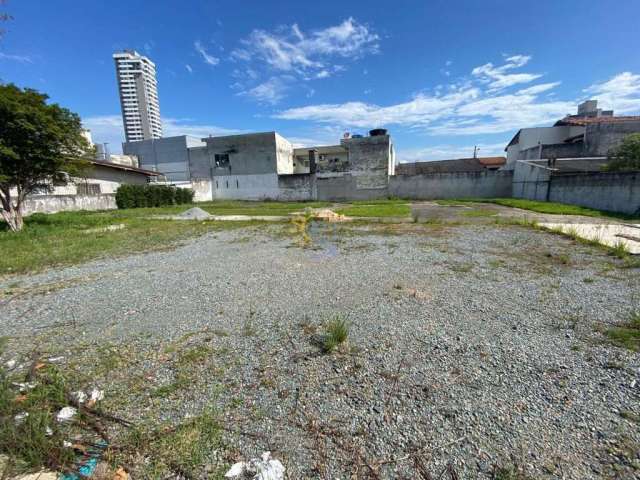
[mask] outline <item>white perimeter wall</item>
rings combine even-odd
[[[275,199],[279,197],[281,192],[278,183],[278,175],[274,173],[266,174],[240,175],[217,176],[211,181],[212,194],[213,199],[243,199],[252,200]]]

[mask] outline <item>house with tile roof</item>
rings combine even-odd
[[[640,116],[615,116],[612,110],[607,111],[597,108],[597,100],[589,100],[579,105],[577,115],[568,115],[550,127],[537,127],[520,129],[505,148],[507,154],[506,169],[513,169],[517,160],[559,159],[566,158],[605,158],[610,150],[619,144],[628,134],[640,132]]]

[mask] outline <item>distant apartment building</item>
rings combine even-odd
[[[131,142],[158,138],[162,138],[162,129],[158,97],[155,64],[148,58],[134,51],[127,50],[113,54],[115,63],[121,106],[126,141]]]

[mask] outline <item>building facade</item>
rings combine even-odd
[[[523,160],[593,157],[606,157],[610,150],[620,144],[624,137],[632,133],[640,132],[640,116],[615,116],[612,110],[604,110],[597,108],[597,100],[588,100],[579,105],[577,115],[569,115],[558,121],[551,127],[544,127],[526,128],[519,130],[506,147],[507,161],[505,168],[514,169],[518,161]]]
[[[162,137],[162,129],[157,88],[156,71],[155,64],[148,58],[134,51],[127,50],[122,52],[118,52],[113,55],[116,71],[126,141],[131,142]]]
[[[190,156],[193,148],[206,145],[203,141],[195,137],[184,135],[179,136],[159,138],[123,143],[123,154],[137,158],[138,164],[140,168],[162,173],[166,176],[167,180],[173,183],[191,182],[191,167]]]
[[[140,167],[163,173],[173,184],[190,183],[196,194],[196,200],[201,201],[218,199],[279,200],[333,200],[383,198],[388,195],[388,178],[393,172],[395,161],[395,152],[390,136],[381,131],[374,131],[371,136],[341,139],[340,145],[296,148],[287,139],[275,132],[266,132],[204,138],[200,140],[184,136],[123,143],[123,153],[137,156]]]
[[[125,184],[135,184],[142,185],[157,181],[162,176],[155,172],[125,165],[95,160],[90,160],[90,166],[81,177],[73,177],[64,185],[56,185],[49,191],[35,192],[27,196],[23,205],[23,213],[27,215],[38,212],[45,213],[53,213],[61,211],[86,210],[103,210],[116,208],[115,194],[119,186]]]

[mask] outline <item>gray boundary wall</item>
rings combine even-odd
[[[115,198],[115,194],[103,194],[99,195],[38,195],[28,196],[23,205],[23,214],[28,215],[34,213],[54,213],[62,211],[95,210],[109,210],[117,208]]]
[[[469,172],[421,174],[417,175],[398,175],[389,177],[389,195],[400,198],[429,200],[434,199],[463,198],[481,198],[512,197],[512,189],[513,171],[499,171]]]
[[[585,172],[565,173],[554,171],[545,165],[529,161],[517,161],[515,167],[513,185],[513,197],[541,201],[548,201],[575,205],[607,211],[640,215],[640,172]]]
[[[549,201],[577,205],[595,209],[636,215],[640,215],[640,172],[602,172],[598,173],[585,173],[552,175],[549,186]]]

